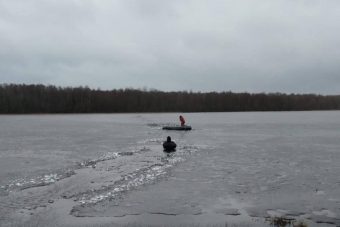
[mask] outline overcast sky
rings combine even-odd
[[[340,0],[335,0],[0,0],[0,83],[37,83],[67,86],[88,86],[92,88],[108,89],[129,87],[138,88],[151,88],[168,91],[173,90],[255,92],[270,92],[340,94]]]

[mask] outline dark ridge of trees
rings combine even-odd
[[[164,92],[155,90],[145,91],[133,89],[122,89],[107,91],[91,89],[87,87],[62,87],[39,85],[9,84],[0,84],[0,113],[5,114],[20,113],[18,114],[31,113],[113,113],[144,112],[216,112],[239,111],[279,111],[322,110],[340,110],[340,95],[330,95],[326,96],[311,94],[301,94],[265,93],[254,94],[246,93],[218,92],[210,92],[206,93],[196,92]]]

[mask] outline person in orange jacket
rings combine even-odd
[[[180,114],[179,119],[181,123],[181,126],[184,126],[185,124],[185,120],[183,116],[181,115]]]

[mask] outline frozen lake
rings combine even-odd
[[[340,226],[340,111],[309,112],[259,112],[237,113],[192,113],[184,114],[188,124],[193,127],[193,131],[162,131],[162,125],[178,123],[178,114],[103,114],[81,115],[0,115],[0,226],[128,226],[132,224],[147,225],[179,226],[200,224],[222,226],[235,223],[239,226],[265,226],[271,223],[264,218],[281,216],[303,221],[310,226]],[[168,135],[178,144],[177,152],[168,156],[162,150],[162,143]]]

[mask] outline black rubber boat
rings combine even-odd
[[[172,141],[168,141],[163,143],[164,152],[175,152],[176,150],[177,144]]]
[[[192,127],[190,126],[184,125],[186,126],[165,126],[161,129],[166,130],[174,130],[187,131],[192,129]]]
[[[176,151],[176,148],[177,146],[175,142],[171,141],[171,137],[169,136],[168,135],[167,139],[168,140],[163,143],[163,147],[165,152],[172,152]]]

